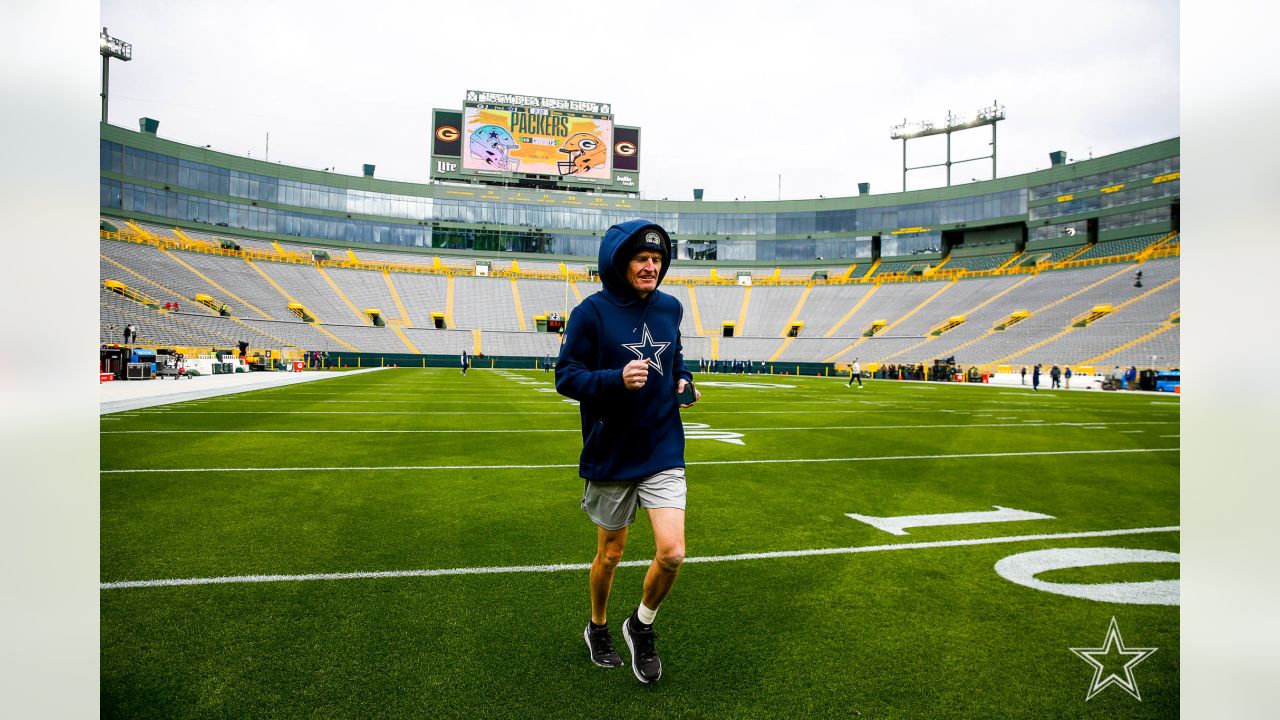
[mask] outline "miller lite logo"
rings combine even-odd
[[[438,128],[435,133],[436,137],[442,141],[447,142],[452,142],[458,140],[460,136],[460,133],[458,129],[447,125],[443,125]]]
[[[614,149],[616,155],[627,157],[635,156],[637,152],[637,147],[634,143],[624,140],[616,143]]]
[[[441,160],[437,160],[437,172],[455,172],[458,168],[457,163]]]

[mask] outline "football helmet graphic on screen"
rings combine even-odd
[[[578,132],[569,136],[558,151],[568,154],[568,159],[557,162],[557,168],[560,175],[584,174],[604,163],[607,148],[598,137],[586,132]]]
[[[480,160],[490,167],[500,170],[509,170],[513,171],[518,169],[520,161],[510,157],[510,152],[519,147],[509,131],[496,125],[489,124],[477,128],[470,136],[470,152],[472,157]]]

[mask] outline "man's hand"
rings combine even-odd
[[[637,390],[641,388],[646,384],[648,377],[649,365],[647,360],[641,359],[636,359],[628,363],[623,369],[623,379],[625,387],[629,390]]]
[[[682,379],[678,381],[677,393],[683,392],[688,385],[688,380]],[[701,396],[701,394],[695,385],[694,389],[695,403]],[[693,403],[686,403],[679,406],[686,409],[692,406]]]

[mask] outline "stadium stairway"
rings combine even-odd
[[[515,314],[518,324],[519,331],[528,331],[528,325],[525,319],[517,278],[513,276],[509,278],[512,294]]]
[[[1021,357],[1082,328],[1087,327],[1087,323],[1083,324],[1078,323],[1073,320],[1065,329],[1051,336],[1019,350],[1011,354],[993,361],[995,365],[1005,364],[1017,358]],[[1115,314],[1126,307],[1135,303],[1179,282],[1180,278],[1174,278],[1151,289],[1114,307],[1110,312]],[[1121,348],[1117,348],[1110,353],[1118,352]],[[1123,271],[1127,272],[1131,269],[1126,267]],[[1080,363],[1084,365],[1090,365],[1093,363]],[[1158,332],[1149,335],[1153,336],[1159,334]],[[1166,327],[1159,332],[1170,329]]]
[[[779,337],[787,337],[790,329],[796,322],[798,317],[813,290],[814,284],[808,284],[802,292],[788,319],[784,325],[780,330]],[[784,343],[783,348],[784,348],[790,343]],[[782,348],[781,347],[775,357],[780,353]]]
[[[830,338],[858,312],[882,286],[878,284],[862,296],[853,307],[834,324],[824,335],[824,337]]]
[[[996,268],[997,271],[1001,271],[1014,266],[1018,263],[1023,256],[1025,251],[1017,251],[1012,254],[1010,258]]]
[[[410,352],[416,354],[421,354],[419,350],[404,331],[403,328],[411,325],[410,316],[396,287],[389,271],[384,269],[381,273],[398,313],[398,318],[393,320],[389,325]]]
[[[446,328],[455,328],[456,324],[454,319],[455,297],[455,276],[451,274],[447,276],[446,299],[446,304],[444,314],[444,321]]]
[[[368,315],[360,310],[356,306],[337,284],[330,275],[323,267],[316,265],[315,270],[330,287],[336,295],[351,311],[360,321],[367,325],[372,325],[376,323],[373,323]]]
[[[1033,274],[1028,276],[988,298],[984,301],[960,314],[970,319],[981,310],[1002,297],[1012,292],[1033,278]],[[920,342],[898,351],[875,361],[883,363],[891,361],[932,343],[942,338],[945,334],[934,335],[930,335]],[[938,356],[944,357],[953,355],[955,350],[978,341],[995,330],[991,329],[981,336]]]
[[[177,254],[173,253],[166,249],[161,249],[161,252],[221,293],[221,294],[237,303],[239,307],[248,309],[259,315],[262,319],[274,319],[267,313],[210,278],[206,275],[180,258]]]
[[[1083,294],[1129,271],[1127,266],[1075,291],[1042,306],[1031,312],[1029,316],[1034,316]],[[974,346],[981,342],[990,338],[1004,327],[998,322],[981,335],[963,343],[950,348],[937,354],[937,357],[945,357],[954,356],[957,352]]]
[[[1177,230],[1169,233],[1156,242],[1148,246],[1138,254],[1138,258],[1144,260],[1152,258],[1161,254],[1161,251],[1167,250],[1179,244],[1179,238],[1180,234]]]
[[[115,259],[104,255],[100,255],[101,259],[145,283],[154,287],[184,303],[189,307],[198,308],[214,314],[218,314],[214,310],[185,295],[149,278]],[[160,309],[160,302],[133,288],[121,283],[128,291],[119,293],[128,296],[135,294],[140,297],[134,297],[138,302],[156,309]]]
[[[302,305],[299,301],[294,298],[278,283],[268,274],[260,268],[248,257],[243,257],[244,261],[274,288],[278,292],[283,296],[290,305]],[[360,350],[323,327],[319,318],[315,318],[315,322],[309,324],[338,345],[347,350],[354,352],[360,352]]]
[[[1083,361],[1080,365],[1089,366],[1096,366],[1097,363],[1113,356],[1123,351],[1146,342],[1167,332],[1179,327],[1179,323],[1170,320],[1163,325],[1154,330],[1139,337],[1122,344],[1108,351]]]
[[[955,286],[958,281],[953,279],[945,284],[932,294],[905,314],[888,324],[876,333],[882,335],[908,319],[927,306],[936,299]],[[823,362],[840,362],[842,357],[867,341],[870,336],[864,335],[844,349],[823,360]]]
[[[696,335],[703,336],[707,334],[704,329],[702,322],[697,300],[695,288],[692,284],[687,286],[690,304],[689,308],[691,312]],[[718,346],[718,342],[713,340],[712,356],[715,357],[715,353]]]

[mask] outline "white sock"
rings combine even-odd
[[[639,622],[645,625],[649,625],[653,623],[656,617],[657,611],[656,609],[650,609],[642,603],[638,606],[637,614],[637,618]]]

